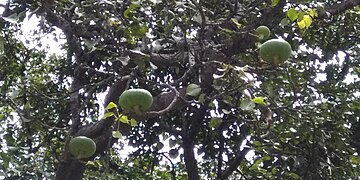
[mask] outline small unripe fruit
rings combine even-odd
[[[144,89],[131,89],[124,91],[121,95],[119,99],[119,103],[122,109],[125,110],[129,111],[134,112],[137,114],[141,114],[146,111],[149,110],[152,105],[153,101],[153,98],[150,92]]]
[[[69,150],[72,155],[79,159],[91,157],[95,152],[96,150],[96,143],[91,139],[85,136],[79,136],[72,138],[69,143]]]
[[[266,26],[260,26],[255,30],[256,32],[256,34],[260,40],[262,40],[266,39],[270,37],[270,33],[271,33],[269,28]]]
[[[292,50],[290,45],[287,41],[280,39],[271,39],[262,44],[260,47],[259,53],[261,58],[262,59],[267,62],[273,65],[278,65],[290,58]]]

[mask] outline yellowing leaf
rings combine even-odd
[[[306,26],[304,21],[301,21],[297,22],[297,24],[298,25],[300,29],[304,29]]]
[[[133,126],[137,126],[137,121],[136,120],[132,118],[130,121],[130,125]]]
[[[265,102],[264,97],[256,97],[252,99],[252,103],[253,102],[257,104],[265,105]]]
[[[301,21],[297,22],[298,25],[300,29],[302,29],[310,27],[310,25],[311,25],[313,21],[310,15],[304,15]]]
[[[303,19],[305,22],[305,24],[307,28],[311,26],[309,25],[311,25],[313,21],[310,15],[304,15]]]
[[[102,118],[103,119],[105,119],[109,117],[114,116],[114,113],[112,112],[108,112],[104,114]]]
[[[121,138],[122,136],[121,132],[119,131],[113,131],[112,134],[113,137],[116,138]]]
[[[113,102],[111,102],[107,105],[106,110],[109,110],[113,108],[117,108],[117,105]]]
[[[117,120],[120,122],[127,124],[129,124],[129,121],[127,116],[123,115],[121,115]]]
[[[242,25],[238,22],[238,20],[236,18],[231,18],[232,22],[236,25],[239,30]]]

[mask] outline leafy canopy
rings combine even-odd
[[[0,5],[2,9],[0,43],[0,178],[16,178],[37,179],[44,178],[73,179],[106,177],[110,179],[273,179],[355,179],[360,176],[360,141],[359,58],[360,46],[359,1],[350,0],[340,1],[291,1],[179,0],[109,1],[47,0],[37,1],[14,0]],[[285,39],[293,49],[292,56],[285,62],[275,66],[259,59],[259,40],[254,29],[263,25],[271,30],[270,38]],[[142,114],[136,114],[122,110],[118,98],[123,91],[133,88],[147,89],[155,98],[150,110]],[[94,140],[97,148],[93,158],[75,159],[67,150],[69,140],[76,136],[86,136]],[[29,35],[25,33],[24,21],[32,17],[38,18],[38,26]],[[42,37],[51,33],[55,40],[61,40],[58,47],[43,47]],[[65,53],[57,55],[48,53],[54,48],[60,49]],[[130,145],[135,149],[127,155],[122,154]]]

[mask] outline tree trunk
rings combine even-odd
[[[197,162],[195,158],[194,151],[194,146],[191,140],[185,138],[183,143],[184,153],[184,159],[187,173],[188,177],[189,180],[198,180],[200,179],[198,171]]]
[[[59,166],[56,172],[56,180],[80,180],[83,178],[83,174],[86,168],[85,163],[78,161],[80,160],[72,159],[74,160],[69,160],[65,162],[59,163]]]

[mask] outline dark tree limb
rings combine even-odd
[[[350,9],[354,8],[356,6],[360,5],[360,0],[349,0],[345,1],[342,2],[338,3],[337,3],[331,6],[326,8],[325,10],[329,13],[330,13],[331,16],[336,15],[342,13],[347,10]]]
[[[200,178],[198,169],[197,165],[197,161],[194,154],[194,140],[200,129],[202,123],[206,114],[207,110],[207,106],[203,105],[197,111],[196,115],[192,116],[190,120],[190,125],[191,125],[189,129],[183,129],[182,136],[183,141],[184,157],[185,164],[188,177],[189,180],[199,180]]]
[[[79,91],[78,91],[81,86],[81,84],[78,79],[74,78],[70,89],[72,93],[70,94],[71,120],[72,124],[69,133],[71,135],[77,132],[81,122],[80,121],[80,108],[81,108],[79,95]]]
[[[184,159],[186,168],[186,170],[188,177],[189,180],[200,180],[197,163],[194,153],[194,147],[193,140],[188,138],[183,138],[183,139]]]
[[[79,180],[83,178],[83,174],[86,168],[85,164],[82,162],[76,159],[69,159],[69,160],[62,162],[61,163],[56,172],[56,180]]]
[[[219,143],[219,149],[217,161],[217,169],[216,167],[217,174],[217,178],[221,178],[222,176],[222,172],[223,158],[222,156],[224,152],[225,146],[224,147],[225,143],[225,138],[222,133],[223,133],[224,126],[222,125],[221,125],[218,130],[218,134],[219,138],[218,137]]]
[[[237,169],[241,162],[245,159],[245,155],[250,151],[250,148],[245,147],[234,159],[233,158],[229,166],[228,165],[228,169],[227,167],[222,174],[221,178],[219,179],[228,179],[229,176]]]

